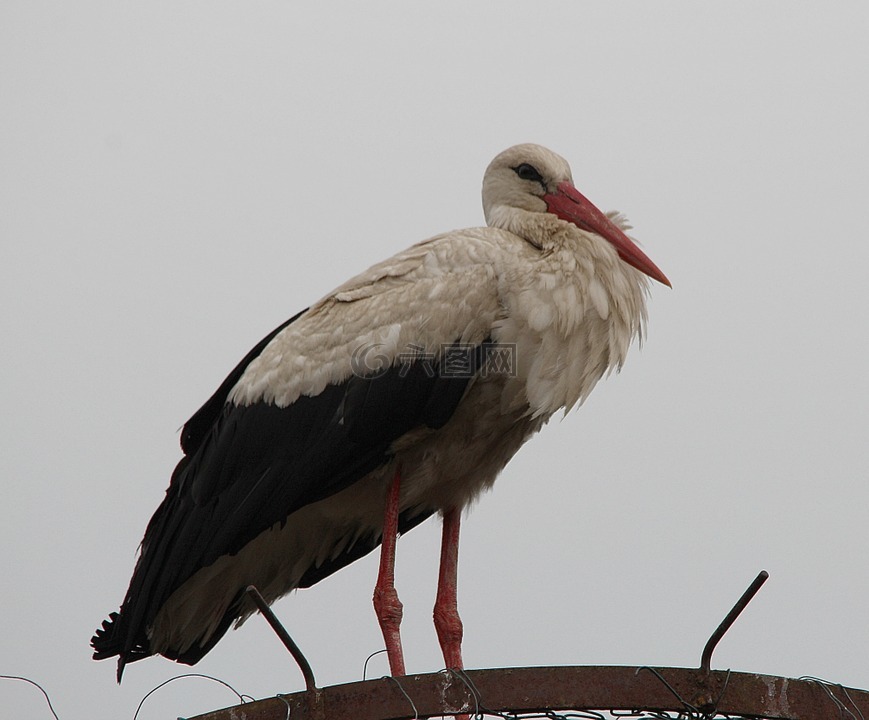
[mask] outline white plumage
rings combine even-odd
[[[489,227],[455,231],[426,240],[352,278],[262,341],[184,428],[184,452],[164,501],[149,525],[125,604],[93,638],[97,658],[119,655],[119,677],[125,663],[157,652],[191,664],[205,654],[235,619],[240,623],[252,611],[241,591],[253,583],[270,602],[294,588],[308,586],[378,546],[384,533],[384,509],[391,486],[397,494],[397,531],[404,532],[437,511],[452,521],[457,542],[459,514],[496,476],[521,445],[555,413],[584,401],[602,375],[623,365],[631,342],[643,332],[648,275],[669,285],[664,275],[623,233],[621,216],[605,217],[575,190],[567,162],[539,145],[518,145],[501,154],[488,166],[483,183],[483,207]],[[447,663],[461,664],[455,639],[458,616],[440,624]],[[459,345],[468,356],[471,370],[460,377],[446,371]]]

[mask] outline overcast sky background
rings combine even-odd
[[[363,268],[437,232],[483,223],[479,192],[483,171],[494,154],[518,142],[541,142],[570,160],[577,185],[597,206],[626,212],[643,247],[674,283],[652,289],[648,340],[619,374],[601,383],[585,406],[549,426],[523,449],[463,524],[459,594],[469,668],[559,664],[698,665],[704,642],[757,572],[765,567],[772,577],[714,653],[714,667],[796,677],[808,674],[869,689],[869,471],[869,334],[865,211],[869,188],[869,10],[864,3],[526,2],[349,3],[209,2],[7,2],[0,11],[0,382],[2,451],[0,673],[32,677],[49,691],[61,719],[130,717],[151,687],[187,669],[158,657],[130,666],[119,689],[113,662],[92,663],[88,643],[94,629],[123,599],[140,539],[180,456],[177,431],[250,347],[275,326]],[[370,602],[377,559],[373,556],[274,606],[324,685],[361,679],[364,658],[383,645]],[[398,542],[397,585],[405,606],[404,639],[409,673],[435,671],[443,666],[431,621],[440,525],[431,520]],[[260,617],[254,617],[195,667],[257,698],[304,688],[295,665]],[[201,679],[172,682],[145,702],[140,719],[190,716],[236,703],[229,690]],[[50,717],[40,695],[24,683],[0,681],[0,705],[30,719]],[[368,675],[387,673],[385,656],[376,657]]]

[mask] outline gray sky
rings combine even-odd
[[[0,616],[0,673],[26,675],[46,686],[62,719],[131,716],[146,691],[187,668],[158,658],[132,665],[118,689],[112,662],[92,663],[88,642],[94,628],[123,599],[141,536],[179,457],[178,430],[251,346],[273,327],[364,267],[436,232],[483,223],[478,188],[493,155],[518,141],[543,143],[570,160],[578,188],[601,208],[624,210],[648,253],[674,283],[652,289],[648,341],[581,409],[547,427],[518,455],[463,525],[459,591],[468,667],[562,664],[697,665],[706,639],[754,575],[764,567],[772,577],[713,656],[716,667],[789,676],[812,675],[869,688],[867,416],[867,250],[862,217],[869,192],[869,14],[864,3],[462,3],[234,3],[211,0],[197,3],[32,2],[4,4],[0,17],[0,320],[2,609]],[[377,563],[373,556],[274,606],[324,684],[360,680],[365,657],[383,645],[370,603]],[[442,663],[431,621],[440,527],[432,520],[399,541],[397,583],[405,608],[404,638],[409,672],[437,671]],[[256,698],[303,688],[298,671],[260,617],[225,638],[193,671],[215,675]],[[171,684],[147,700],[140,718],[189,716],[234,703],[234,695],[218,685],[190,678]],[[27,685],[0,680],[0,704],[27,717],[49,717],[40,695]],[[386,660],[379,655],[368,673],[386,674]]]

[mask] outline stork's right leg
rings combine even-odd
[[[436,630],[443,654],[446,669],[464,669],[461,651],[461,645],[463,633],[463,626],[457,610],[457,578],[458,550],[461,512],[460,508],[452,508],[443,513],[443,530],[440,566],[436,601],[433,614]]]
[[[388,492],[384,514],[380,567],[373,598],[374,607],[384,637],[391,674],[395,676],[402,676],[406,674],[399,629],[403,612],[403,608],[394,586],[394,570],[396,543],[398,532],[400,477],[400,468],[397,467],[392,483]]]
[[[460,671],[464,668],[461,651],[461,644],[463,633],[463,626],[457,610],[457,579],[458,549],[461,513],[460,509],[454,507],[443,513],[443,529],[440,566],[437,594],[433,615],[435,626],[447,669]],[[455,716],[456,720],[469,720],[469,715],[463,713]]]

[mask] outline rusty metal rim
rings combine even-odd
[[[686,668],[603,666],[562,666],[450,671],[356,682],[269,698],[198,716],[189,720],[317,720],[352,717],[356,720],[407,720],[481,711],[527,713],[548,710],[623,710],[692,711],[713,716],[714,712],[779,720],[815,720],[826,717],[869,717],[869,692],[826,683],[813,679],[791,679],[773,676]]]

